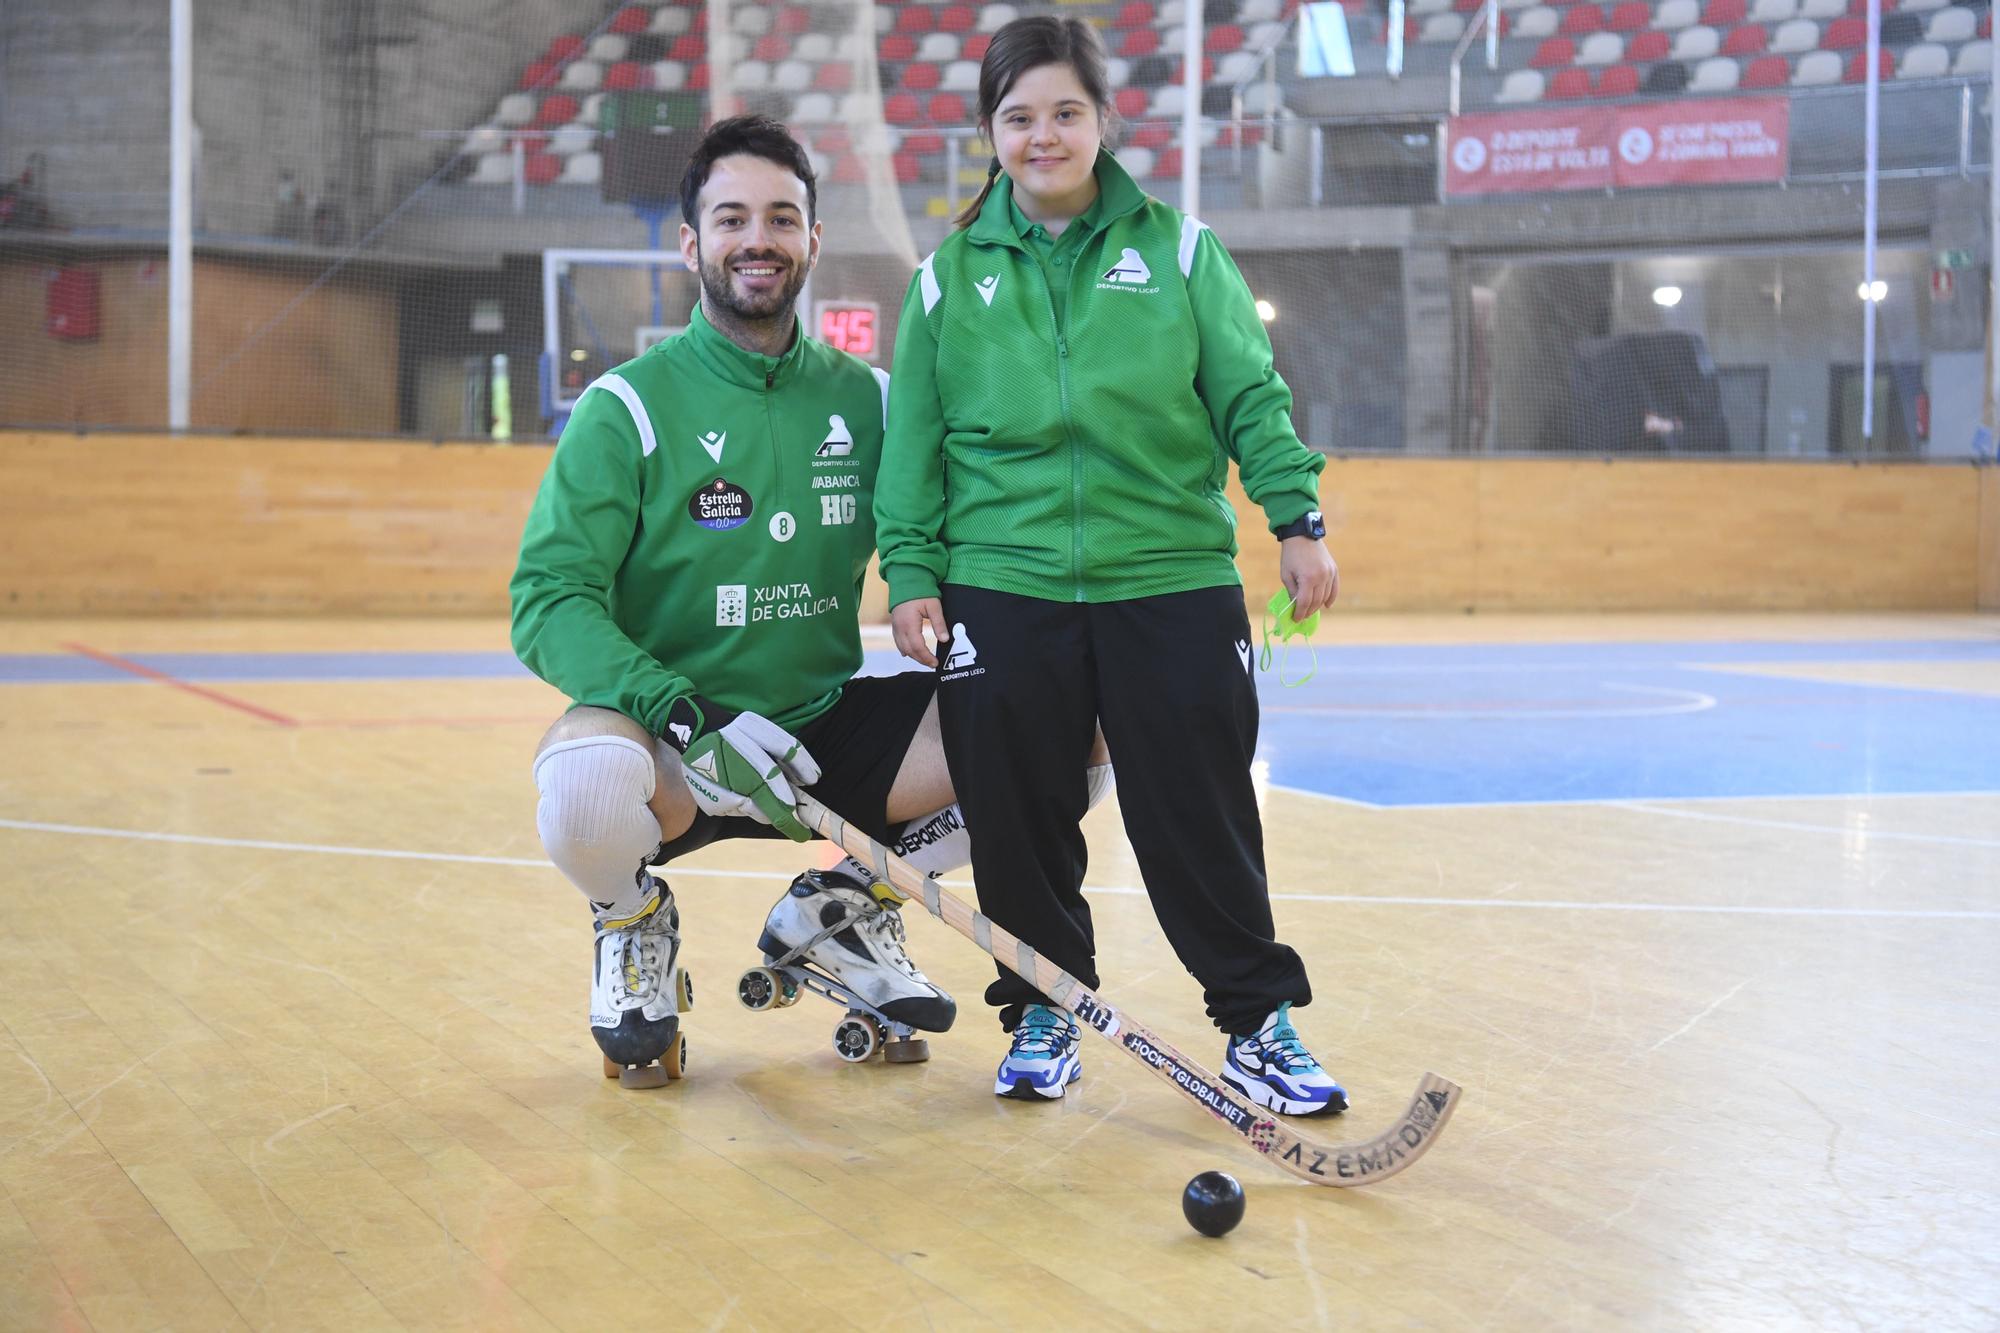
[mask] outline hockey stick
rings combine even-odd
[[[920,900],[928,911],[1074,1014],[1082,1022],[1244,1136],[1251,1146],[1290,1173],[1316,1184],[1349,1187],[1375,1183],[1408,1168],[1431,1147],[1462,1099],[1460,1086],[1434,1073],[1425,1074],[1405,1111],[1388,1129],[1371,1139],[1349,1143],[1321,1143],[1303,1135],[1252,1104],[1129,1015],[1120,1012],[1072,976],[811,797],[801,793],[797,807],[801,820],[866,866],[902,898]]]

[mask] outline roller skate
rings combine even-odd
[[[957,1013],[952,997],[927,979],[907,955],[900,912],[843,867],[802,873],[768,916],[759,941],[765,965],[747,970],[739,980],[738,999],[753,1012],[791,1005],[803,991],[819,995],[848,1009],[832,1034],[835,1051],[842,1060],[859,1064],[880,1052],[889,1063],[914,1063],[929,1059],[927,1042],[916,1033],[948,1031]]]
[[[605,1078],[617,1078],[626,1089],[656,1088],[685,1075],[688,1040],[679,1030],[679,1014],[693,1007],[691,979],[679,966],[678,910],[666,883],[648,875],[658,892],[641,911],[629,917],[598,920],[591,1004],[591,1032],[602,1052]]]

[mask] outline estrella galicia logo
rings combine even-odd
[[[699,525],[714,531],[722,531],[737,528],[748,522],[753,510],[752,498],[746,490],[719,477],[695,492],[687,505],[691,516]]]

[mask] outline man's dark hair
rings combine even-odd
[[[730,155],[746,155],[762,158],[789,170],[805,184],[808,202],[807,219],[809,226],[816,218],[817,177],[805,150],[781,123],[766,115],[744,115],[719,121],[710,128],[695,149],[681,185],[681,211],[683,221],[698,228],[699,196],[717,160]]]

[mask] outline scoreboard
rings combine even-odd
[[[819,340],[871,363],[878,362],[880,353],[880,324],[878,303],[870,301],[827,300],[814,303],[814,327]]]

